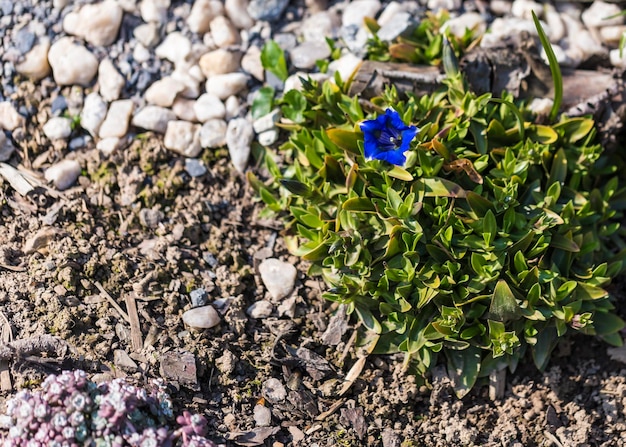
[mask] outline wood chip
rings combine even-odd
[[[8,359],[2,359],[0,362],[0,388],[3,391],[12,391],[12,384],[11,380],[9,363]],[[0,317],[2,320],[1,332],[0,337],[3,343],[9,343],[13,341],[13,337],[10,324],[8,320],[4,314],[0,310]]]
[[[117,303],[97,280],[94,284],[111,305],[115,308],[122,318],[131,324],[130,318],[128,315]]]
[[[175,381],[197,392],[200,388],[198,384],[195,357],[192,353],[183,350],[167,351],[161,356],[160,371],[161,376],[166,380]]]
[[[137,308],[136,302],[133,294],[127,294],[125,297],[126,308],[128,313],[131,330],[131,346],[134,352],[140,352],[143,348],[143,340]]]
[[[354,382],[360,375],[366,363],[367,357],[360,357],[351,368],[346,376],[344,380],[344,384],[338,393],[339,396],[343,396],[347,392]]]

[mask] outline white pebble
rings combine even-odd
[[[261,51],[258,47],[253,45],[249,47],[246,53],[241,60],[241,68],[246,72],[250,74],[258,80],[263,82],[265,78],[265,70],[260,59]]]
[[[263,282],[273,299],[279,300],[289,295],[294,288],[297,272],[296,268],[291,264],[275,258],[266,258],[259,266],[259,272]]]
[[[221,2],[216,0],[195,0],[187,20],[188,25],[190,30],[195,33],[203,34],[209,31],[211,20],[217,16],[224,14],[224,8]]]
[[[110,137],[99,140],[95,146],[99,150],[106,156],[110,155],[116,150],[120,147],[120,145],[123,140],[119,138],[115,137]]]
[[[193,122],[197,122],[198,119],[195,113],[194,108],[195,100],[190,99],[181,97],[177,97],[173,104],[171,109],[174,113],[178,119],[185,121]]]
[[[74,184],[81,172],[80,164],[75,160],[65,159],[51,166],[45,170],[44,175],[45,179],[49,182],[52,182],[58,190],[65,190]]]
[[[547,116],[550,112],[553,105],[553,100],[549,98],[534,98],[529,105],[529,109],[538,115],[542,115]]]
[[[146,23],[138,26],[133,30],[133,34],[137,41],[146,47],[151,48],[159,42],[159,35],[158,26],[154,23]]]
[[[599,32],[602,42],[608,46],[614,47],[618,46],[622,38],[626,32],[626,26],[622,25],[617,26],[607,26],[600,28]]]
[[[250,145],[254,137],[254,131],[251,123],[243,118],[235,118],[230,121],[227,128],[226,141],[231,159],[234,166],[239,172],[243,173],[247,165],[250,152]]]
[[[30,78],[35,82],[44,78],[50,74],[51,70],[48,60],[48,54],[50,47],[50,42],[48,38],[43,38],[40,42],[34,46],[24,57],[23,61],[19,63],[15,66],[16,71],[21,74]]]
[[[260,133],[272,129],[276,128],[276,123],[280,120],[281,114],[280,109],[274,109],[269,113],[257,119],[253,122],[253,126],[255,133]]]
[[[89,132],[93,137],[97,136],[101,125],[105,118],[107,113],[107,104],[98,93],[93,92],[86,96],[80,116],[81,120],[81,127]]]
[[[345,27],[352,25],[356,25],[360,27],[364,26],[364,18],[369,17],[374,18],[382,6],[379,0],[355,0],[354,2],[348,3],[344,10],[342,17],[342,25]]]
[[[329,74],[323,73],[316,73],[296,72],[295,74],[288,77],[285,82],[284,87],[284,91],[287,92],[290,90],[302,90],[302,83],[301,79],[307,79],[309,78],[320,83],[324,82],[330,78]]]
[[[400,12],[405,11],[406,6],[402,3],[395,1],[391,1],[384,9],[380,14],[377,20],[378,23],[381,27],[387,24],[393,17],[395,15]]]
[[[107,46],[114,42],[117,36],[122,21],[123,11],[116,1],[110,0],[106,0],[100,3],[83,5],[78,12],[71,12],[66,15],[63,21],[63,28],[65,32],[83,38],[88,42],[97,46]]]
[[[624,16],[620,14],[622,12],[619,6],[613,3],[609,3],[597,0],[581,14],[582,21],[587,27],[592,28],[608,26],[620,25],[624,23]],[[612,16],[616,16],[610,19],[607,18]]]
[[[117,70],[110,59],[106,58],[101,61],[99,65],[98,76],[99,92],[103,99],[110,102],[119,99],[122,90],[125,84],[125,79]]]
[[[96,74],[98,67],[98,60],[91,52],[81,45],[75,44],[72,38],[68,37],[62,37],[53,44],[49,50],[48,57],[55,82],[60,85],[72,85],[76,84],[84,86],[88,86]]]
[[[483,35],[486,29],[486,22],[483,16],[475,12],[467,12],[455,18],[453,18],[444,23],[442,27],[441,32],[448,30],[455,36],[462,39],[467,29],[473,31],[474,35]]]
[[[583,55],[583,61],[593,56],[606,54],[608,51],[597,41],[594,38],[590,31],[586,30],[582,30],[575,35],[571,37],[570,42],[571,45],[576,47],[582,51]]]
[[[205,93],[198,98],[194,104],[193,109],[198,120],[202,123],[214,119],[220,119],[225,117],[225,107],[222,101],[216,96],[209,93]]]
[[[548,3],[544,5],[544,17],[549,29],[549,38],[552,43],[558,43],[566,34],[566,29],[560,15],[552,5]]]
[[[200,139],[199,135],[200,131],[200,126],[195,124],[184,121],[174,120],[168,122],[164,139],[164,146],[168,149],[187,157],[195,158],[199,155],[202,149],[200,143]]]
[[[161,134],[165,134],[168,122],[176,120],[176,115],[172,110],[159,106],[147,105],[137,112],[133,117],[131,123],[133,126],[147,130],[153,131]]]
[[[241,53],[236,51],[230,51],[220,48],[205,54],[201,57],[198,63],[203,74],[208,78],[215,75],[229,73],[237,71],[239,69],[241,60]]]
[[[99,130],[99,138],[117,137],[120,138],[126,135],[129,126],[129,122],[134,109],[134,101],[127,99],[125,100],[118,100],[111,103],[106,117]]]
[[[320,11],[303,20],[300,30],[302,34],[304,41],[314,41],[326,43],[325,37],[332,36],[339,25],[339,21],[337,15],[327,11]]]
[[[269,317],[272,313],[273,309],[273,305],[268,301],[262,300],[256,302],[249,307],[245,312],[252,318],[257,319],[261,319]]]
[[[200,68],[197,65],[181,68],[176,68],[172,73],[171,78],[179,82],[183,87],[179,94],[187,98],[196,99],[200,94],[200,83],[205,79],[201,72]]]
[[[133,58],[136,62],[141,63],[143,63],[149,61],[151,57],[151,53],[144,45],[139,42],[135,45],[135,46],[133,50]]]
[[[226,140],[227,124],[224,120],[218,119],[214,119],[206,122],[202,125],[200,132],[200,143],[203,148],[217,148],[226,145]]]
[[[269,129],[258,134],[257,139],[260,144],[264,146],[270,146],[275,143],[278,139],[279,133],[277,129]]]
[[[248,12],[248,8],[249,0],[225,0],[224,8],[227,15],[235,27],[242,29],[249,29],[254,25],[254,21]]]
[[[620,50],[618,49],[614,49],[610,50],[609,55],[610,61],[613,66],[620,68],[626,68],[626,50],[622,52],[622,56],[620,58]]]
[[[214,327],[220,323],[220,318],[218,313],[211,305],[193,308],[183,313],[182,318],[184,323],[188,326],[195,329],[206,329]]]
[[[216,46],[221,48],[240,43],[240,35],[229,19],[223,16],[217,16],[211,21],[210,25],[211,37]]]
[[[312,41],[306,41],[292,49],[289,54],[293,65],[297,68],[302,69],[310,69],[315,67],[316,61],[326,59],[330,56],[330,48],[326,42]]]
[[[257,427],[268,427],[271,423],[271,410],[264,405],[256,404],[253,410],[253,418]]]
[[[6,161],[10,159],[15,150],[15,148],[10,138],[7,138],[4,132],[0,130],[0,162]]]
[[[71,121],[69,118],[61,117],[54,117],[49,120],[46,123],[43,127],[44,134],[51,140],[56,140],[67,139],[70,135],[72,131],[71,125]]]
[[[18,127],[23,126],[25,122],[24,117],[18,113],[14,106],[8,101],[0,102],[0,130],[3,129],[10,131],[12,131]]]
[[[170,32],[166,37],[162,43],[155,49],[155,53],[159,58],[166,59],[172,62],[176,65],[185,61],[191,52],[191,41],[180,32]]]
[[[224,103],[225,104],[226,114],[225,118],[228,120],[241,116],[242,107],[240,101],[238,97],[233,95],[228,97]]]
[[[173,103],[177,95],[185,89],[185,86],[179,81],[168,76],[166,76],[156,81],[145,91],[144,96],[145,100],[149,103],[163,107],[170,107]]]
[[[332,76],[335,72],[339,72],[341,78],[344,82],[348,80],[360,65],[362,61],[362,59],[356,56],[351,53],[347,53],[335,61],[329,63],[328,72]]]
[[[516,17],[528,20],[532,20],[532,11],[534,11],[540,15],[543,10],[543,5],[534,1],[528,0],[516,0],[512,3],[510,11],[513,16]]]
[[[140,6],[140,11],[142,19],[146,22],[155,22],[160,24],[165,22],[167,19],[167,11],[170,6],[170,0],[142,0]]]
[[[226,73],[228,74],[216,75],[209,78],[206,83],[206,92],[212,94],[223,100],[232,95],[235,95],[246,88],[249,78],[247,74],[241,73]]]

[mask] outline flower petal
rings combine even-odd
[[[371,159],[376,158],[376,155],[381,151],[378,147],[378,141],[373,134],[369,133],[364,133],[364,155],[366,159]]]
[[[417,127],[413,126],[408,126],[407,129],[402,132],[402,140],[400,150],[404,151],[408,150],[411,142],[415,137],[418,131]]]
[[[386,111],[386,115],[388,116],[388,126],[395,128],[399,131],[403,131],[409,128],[402,120],[398,112],[392,109],[388,108]]]
[[[404,164],[406,160],[405,156],[401,150],[391,151],[381,152],[377,154],[376,159],[386,161],[392,164],[400,166]]]

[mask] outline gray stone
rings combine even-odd
[[[206,167],[202,161],[194,158],[185,158],[185,171],[192,177],[200,177],[204,175],[208,171]],[[194,298],[193,294],[194,290],[190,293],[192,300],[192,305],[194,302]],[[194,308],[196,306],[202,305],[204,304],[194,304]],[[196,289],[199,290],[204,290],[202,289]]]
[[[271,425],[271,410],[265,406],[260,404],[256,404],[253,410],[253,419],[255,420],[256,426],[261,427],[265,427]]]
[[[276,21],[280,18],[288,4],[290,0],[251,0],[247,9],[250,16],[257,20],[269,21],[270,22]]]
[[[126,372],[133,372],[137,370],[138,366],[130,357],[124,350],[118,349],[114,351],[114,362],[115,366]]]
[[[13,44],[20,54],[24,55],[31,50],[35,42],[36,38],[35,34],[26,27],[16,32],[13,36]]]
[[[246,312],[251,318],[258,319],[263,319],[268,317],[272,314],[273,306],[270,302],[265,300],[261,300],[256,302],[249,307]]]
[[[195,329],[206,329],[214,327],[220,323],[220,318],[216,310],[212,306],[208,305],[206,306],[196,307],[184,312],[182,318],[184,323],[188,326]]]
[[[274,378],[270,378],[263,383],[262,388],[262,396],[266,398],[271,404],[279,403],[285,400],[287,396],[287,392],[285,387],[279,379]]]
[[[250,145],[254,137],[254,131],[251,123],[243,118],[237,118],[232,120],[228,123],[226,137],[226,142],[232,162],[237,171],[243,173],[247,165],[250,152]]]
[[[312,69],[315,65],[317,60],[321,60],[329,58],[331,53],[329,46],[326,42],[312,41],[306,41],[292,49],[290,52],[291,63],[297,68],[302,69]]]
[[[10,159],[15,150],[15,148],[10,138],[8,138],[4,132],[0,128],[0,162],[6,161]]]

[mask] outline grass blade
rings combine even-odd
[[[554,102],[549,117],[551,121],[555,121],[559,111],[562,100],[563,92],[563,87],[562,76],[560,68],[555,55],[548,38],[539,21],[534,11],[532,11],[533,20],[539,36],[540,40],[549,62],[549,65],[554,85]]]

